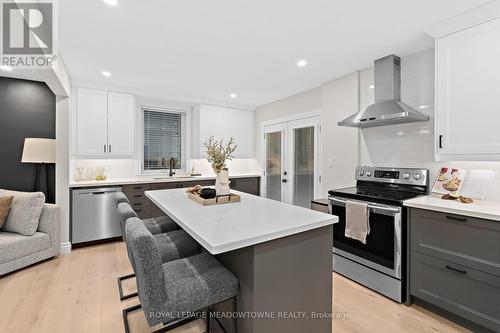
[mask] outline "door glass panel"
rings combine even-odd
[[[265,170],[266,178],[266,194],[267,198],[275,200],[281,201],[281,186],[282,152],[281,131],[276,132],[268,133],[266,135],[266,172]]]
[[[270,199],[281,201],[281,153],[282,155],[281,146],[281,132],[266,133],[266,196]]]
[[[310,208],[311,201],[314,197],[314,126],[309,127],[299,128],[294,129],[294,155],[293,153],[294,173],[293,204],[307,208]]]

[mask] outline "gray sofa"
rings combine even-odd
[[[49,204],[45,204],[40,217],[37,230],[33,236],[25,236],[21,234],[8,232],[0,230],[0,276],[49,258],[59,255],[60,249],[60,209],[57,205]]]

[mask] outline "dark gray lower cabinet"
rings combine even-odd
[[[468,321],[495,332],[500,332],[500,222],[417,209],[410,209],[410,295]]]
[[[496,332],[500,332],[500,277],[419,253],[414,251],[411,256],[411,294],[421,299],[466,319],[486,327]]]
[[[230,181],[231,179],[230,187],[235,190],[255,195],[260,195],[260,178],[256,177],[253,177],[249,178],[231,178]]]
[[[145,184],[123,185],[122,190],[130,201],[133,208],[137,213],[139,218],[143,219],[165,215],[162,211],[145,196],[145,191],[152,190],[156,190],[182,188],[188,188],[196,185],[207,186],[212,186],[215,184],[215,180],[204,180],[192,181],[168,182]],[[240,191],[252,194],[259,195],[260,191],[260,177],[252,177],[248,178],[231,178],[231,188]]]

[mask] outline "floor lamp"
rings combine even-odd
[[[55,139],[30,138],[25,138],[23,152],[21,163],[32,163],[36,164],[36,174],[35,191],[39,191],[45,194],[47,202],[53,202],[49,189],[48,164],[53,164],[56,162],[55,157]],[[44,167],[45,175],[42,174],[42,165]]]

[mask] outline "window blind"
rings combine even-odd
[[[168,169],[170,158],[175,158],[174,169],[180,169],[182,164],[182,115],[178,113],[160,111],[144,110],[144,170],[155,170]]]

